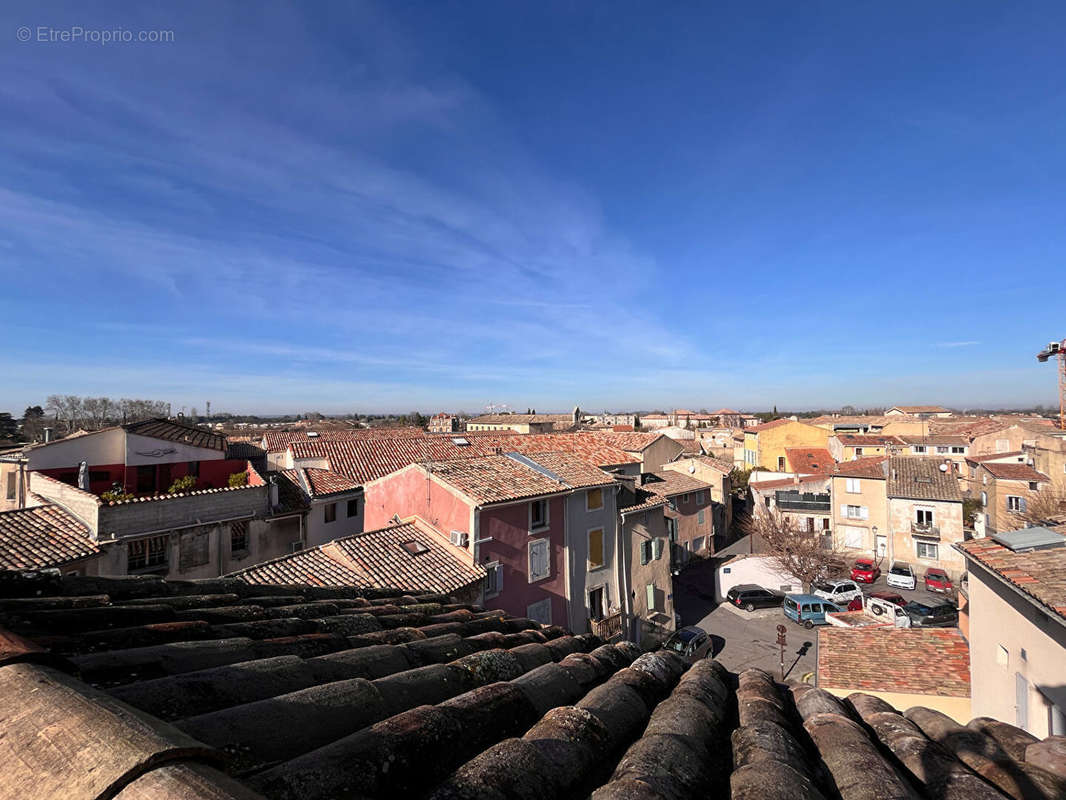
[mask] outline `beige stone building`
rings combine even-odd
[[[913,565],[919,582],[928,568],[943,568],[954,579],[959,579],[965,568],[962,558],[952,546],[964,540],[962,505],[962,496],[952,467],[921,457],[905,456],[890,459],[887,464],[888,470],[887,494],[890,536],[887,562],[905,562]]]
[[[732,466],[729,462],[710,456],[699,456],[683,457],[663,465],[662,469],[683,472],[710,485],[710,497],[713,509],[715,538],[720,547],[723,538],[729,539],[732,526],[732,485],[731,476]]]
[[[840,463],[831,478],[831,494],[832,528],[834,548],[850,557],[865,555],[881,559],[889,559],[889,540],[886,459],[875,457]]]
[[[1025,515],[1029,512],[1031,503],[1038,502],[1038,495],[1049,489],[1050,478],[1027,463],[1003,463],[999,461],[984,461],[977,466],[975,479],[972,484],[981,500],[984,532],[1008,531],[1023,526]]]
[[[1033,528],[992,537],[970,540],[956,546],[965,559],[969,576],[965,589],[971,659],[972,715],[989,717],[1020,726],[1038,738],[1066,734],[1066,594],[1062,577],[1066,574],[1066,535],[1042,528]]]
[[[669,539],[664,511],[667,503],[664,499],[638,489],[634,491],[623,488],[619,497],[620,533],[624,558],[621,573],[627,600],[624,613],[627,638],[649,648],[662,641],[676,628],[675,620]]]

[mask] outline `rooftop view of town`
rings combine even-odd
[[[1066,243],[1060,175],[1066,171],[1066,7],[992,4],[694,4],[466,2],[86,4],[15,2],[0,9],[7,80],[0,94],[0,309],[5,342],[0,357],[0,800],[1066,800],[1066,314],[1055,290]]]

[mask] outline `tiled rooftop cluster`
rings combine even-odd
[[[689,668],[671,652],[642,653],[632,643],[602,644],[595,638],[453,602],[443,595],[248,584],[232,579],[169,583],[154,579],[79,579],[26,576],[2,585],[0,612],[0,753],[4,760],[5,794],[31,799],[50,797],[186,798],[245,800],[252,798],[572,798],[762,798],[1061,798],[1066,779],[1037,765],[1047,745],[1010,726],[979,719],[964,727],[924,708],[898,711],[868,695],[853,695],[845,701],[805,685],[788,690],[757,669],[734,675],[709,658]]]
[[[406,591],[454,592],[479,584],[484,577],[484,570],[455,556],[441,536],[413,523],[405,523],[340,538],[314,548],[303,550],[241,570],[232,576],[252,584],[307,584],[315,586],[354,587],[360,588],[390,586]]]
[[[0,512],[0,570],[32,570],[50,566],[59,566],[96,555],[99,550],[88,527],[65,509],[55,505],[43,505],[35,507]]]
[[[1062,618],[1066,618],[1066,571],[1062,568],[1065,562],[1063,548],[1055,548],[1016,552],[1002,545],[991,538],[977,538],[956,544],[957,548]]]

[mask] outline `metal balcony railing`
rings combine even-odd
[[[938,538],[940,537],[940,531],[938,527],[930,523],[925,523],[911,522],[911,528],[912,534],[915,534]]]
[[[831,511],[831,500],[830,495],[824,494],[789,492],[776,492],[776,503],[779,509],[783,510],[798,511],[827,512]]]
[[[599,620],[589,620],[589,623],[591,632],[606,642],[622,636],[623,620],[623,614],[619,612]]]

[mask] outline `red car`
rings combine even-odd
[[[863,558],[856,560],[851,570],[850,576],[852,580],[865,583],[873,583],[881,576],[881,570],[872,560]]]
[[[924,578],[926,590],[947,593],[953,591],[953,585],[948,575],[944,570],[937,568],[929,568],[926,573]]]

